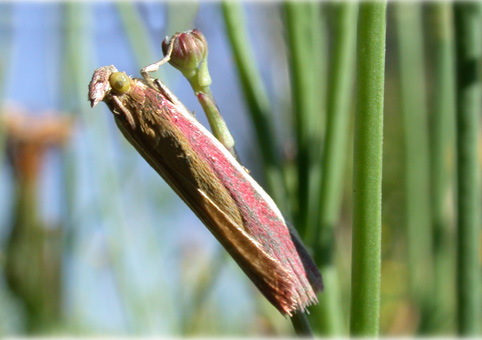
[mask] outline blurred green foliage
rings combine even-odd
[[[0,325],[2,334],[73,335],[292,335],[291,325],[260,295],[176,196],[120,136],[105,108],[91,110],[86,99],[88,83],[98,60],[116,64],[117,49],[109,55],[100,47],[121,36],[134,71],[161,58],[161,39],[176,32],[198,27],[208,39],[211,74],[227,62],[232,73],[213,76],[212,92],[226,121],[236,122],[240,111],[250,133],[238,134],[236,125],[231,127],[242,162],[268,191],[301,234],[325,277],[325,292],[318,294],[322,304],[311,307],[309,321],[316,336],[349,335],[350,316],[353,206],[353,128],[356,93],[364,83],[355,79],[357,5],[340,2],[244,3],[208,3],[180,2],[149,4],[124,2],[100,4],[68,2],[56,4],[36,4],[62,13],[58,29],[60,64],[53,65],[61,100],[55,110],[74,117],[74,131],[68,142],[43,154],[33,182],[26,182],[12,172],[17,151],[5,120],[14,110],[1,105],[0,137],[2,214],[1,245],[0,315],[8,315]],[[480,45],[481,10],[465,12],[462,3],[459,16],[470,15],[471,25],[455,27],[453,3],[387,3],[384,101],[381,272],[380,305],[380,320],[373,320],[381,336],[479,334],[480,301],[480,178],[481,168],[480,73],[468,74],[473,88],[455,79],[464,70],[463,61],[478,71],[481,55],[461,43],[472,36]],[[1,3],[1,17],[0,100],[6,103],[16,38],[15,3]],[[188,88],[179,98],[194,104],[188,84],[168,65],[156,74],[173,88]],[[58,191],[56,219],[45,217],[45,191]],[[48,187],[45,167],[54,168],[55,185]],[[471,126],[469,133],[459,125],[457,149],[455,120]],[[108,10],[114,20],[99,21],[99,12]],[[468,259],[462,271],[456,270],[456,258]],[[470,245],[470,253],[463,253],[464,244],[457,244],[457,238]],[[240,107],[229,107],[240,100]]]

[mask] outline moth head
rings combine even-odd
[[[107,93],[111,90],[110,77],[113,74],[118,73],[118,71],[113,65],[101,67],[95,70],[91,81],[89,85],[89,91],[88,98],[91,103],[92,108],[99,102],[103,100]]]
[[[109,80],[110,85],[115,92],[119,94],[123,94],[127,93],[130,89],[131,86],[130,81],[131,81],[127,74],[123,72],[115,72],[110,75]]]

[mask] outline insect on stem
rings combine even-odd
[[[321,274],[296,234],[288,225],[275,203],[239,163],[223,144],[207,130],[160,80],[152,78],[148,73],[156,71],[175,54],[174,44],[179,34],[175,34],[169,41],[164,58],[142,69],[142,79],[130,77],[116,69],[113,65],[101,67],[95,70],[89,88],[89,99],[93,107],[100,101],[105,102],[114,115],[117,125],[126,138],[196,214],[223,246],[262,293],[282,314],[291,316],[298,312],[304,312],[309,305],[317,302],[316,293],[323,289]],[[211,106],[216,106],[213,100]]]

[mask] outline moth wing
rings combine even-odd
[[[129,141],[146,160],[166,181],[171,187],[196,214],[268,300],[283,314],[291,315],[293,311],[299,308],[294,289],[294,278],[283,267],[281,263],[264,251],[258,242],[245,231],[242,225],[233,220],[223,209],[214,195],[200,189],[194,172],[199,171],[203,164],[196,167],[188,163],[193,161],[193,157],[187,156],[186,150],[182,150],[182,145],[178,145],[180,153],[162,153],[159,148],[157,156],[147,151],[144,147],[145,140],[135,135],[131,134],[129,129],[116,118],[117,125]],[[165,148],[169,137],[161,143]],[[215,181],[215,178],[211,178],[207,181]],[[180,158],[179,154],[184,154]]]
[[[211,219],[217,227],[216,232],[212,231],[215,236],[230,254],[246,274],[271,303],[279,309],[284,314],[290,314],[295,309],[296,301],[292,292],[293,280],[280,263],[264,251],[256,240],[255,240],[239,226],[231,220],[229,216],[221,210],[213,200],[199,189],[203,203],[209,213]]]

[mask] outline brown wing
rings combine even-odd
[[[160,137],[158,148],[152,149],[151,143],[139,134],[132,134],[130,129],[122,122],[118,120],[118,125],[124,135],[153,168],[157,171],[203,222],[253,282],[271,303],[283,314],[291,314],[298,306],[293,287],[293,279],[280,263],[267,254],[258,243],[244,230],[241,217],[236,209],[236,205],[224,187],[212,173],[206,163],[194,154],[174,136],[175,129]],[[175,148],[170,152],[166,152],[166,148]]]

